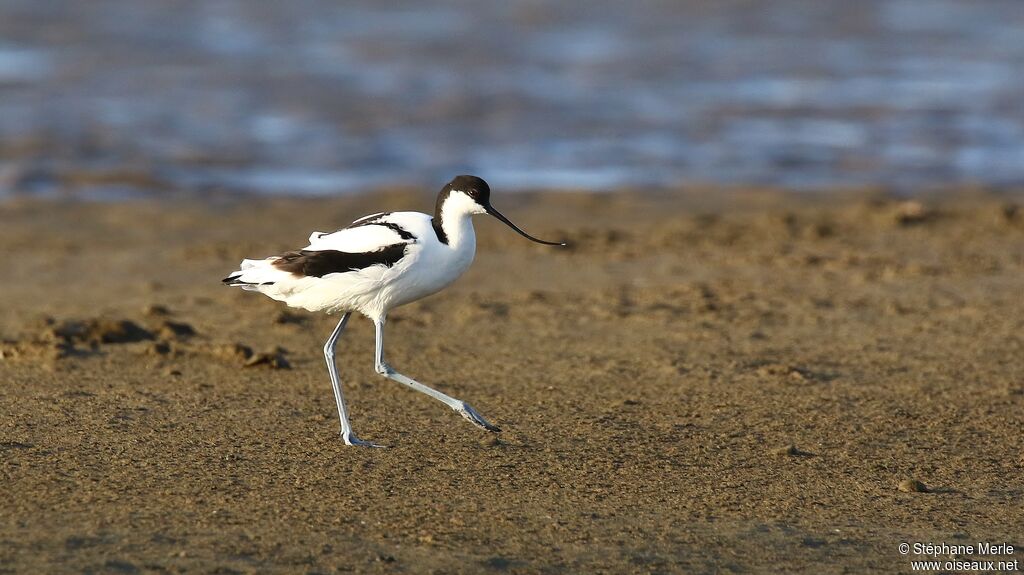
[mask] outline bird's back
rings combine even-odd
[[[385,212],[362,217],[346,227],[333,232],[312,232],[305,250],[338,250],[351,253],[357,253],[374,251],[390,245],[420,241],[426,230],[430,229],[431,216],[417,212]]]
[[[358,311],[372,317],[383,314],[389,309],[432,294],[448,285],[463,273],[472,260],[475,243],[456,250],[440,242],[432,225],[432,216],[417,212],[390,212],[370,215],[355,221],[347,227],[333,232],[313,232],[305,248],[261,260],[244,260],[240,270],[225,278],[226,283],[257,291],[292,306],[315,311]],[[468,258],[465,247],[471,248]]]

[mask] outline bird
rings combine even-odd
[[[532,242],[563,247],[567,243],[542,240],[529,235],[492,206],[490,186],[482,179],[471,175],[459,175],[446,184],[438,194],[433,215],[417,212],[380,212],[357,219],[348,226],[333,232],[313,232],[304,248],[261,259],[246,259],[222,281],[226,285],[260,293],[293,307],[330,314],[340,314],[340,319],[325,343],[323,351],[336,400],[343,442],[350,446],[383,447],[375,443],[358,438],[352,428],[335,359],[337,342],[353,313],[357,312],[372,321],[375,327],[375,350],[374,365],[376,373],[440,401],[480,428],[492,432],[501,431],[466,402],[443,393],[396,371],[384,358],[384,326],[390,310],[436,293],[450,285],[468,269],[475,256],[476,240],[472,215],[489,214]]]

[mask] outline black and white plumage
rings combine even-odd
[[[481,178],[463,175],[455,178],[438,193],[434,216],[417,212],[394,212],[373,214],[356,220],[347,227],[331,233],[313,232],[305,248],[260,260],[243,260],[239,269],[223,280],[228,285],[259,292],[294,307],[343,315],[323,348],[337,401],[343,440],[350,445],[376,445],[358,439],[352,431],[334,359],[336,343],[352,312],[359,312],[373,321],[376,328],[375,368],[378,373],[441,401],[475,424],[490,431],[500,431],[468,404],[417,382],[395,371],[383,360],[383,329],[387,314],[391,309],[436,293],[453,282],[466,271],[474,258],[476,243],[471,217],[475,214],[491,214],[531,241],[551,245],[566,245],[542,240],[529,236],[490,205],[490,187]]]

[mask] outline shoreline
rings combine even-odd
[[[204,188],[174,187],[170,181],[164,182],[144,172],[116,169],[98,171],[81,170],[51,177],[60,190],[39,193],[20,191],[10,188],[0,194],[0,204],[49,203],[63,202],[113,204],[121,203],[228,204],[239,202],[273,202],[277,201],[328,202],[365,197],[396,196],[421,197],[432,201],[437,192],[426,185],[405,185],[375,184],[354,189],[328,188],[314,193],[262,192],[243,188],[210,187]],[[660,198],[718,197],[728,199],[735,196],[780,196],[789,198],[854,200],[872,198],[936,201],[941,202],[964,197],[997,197],[1018,198],[1024,194],[1024,184],[962,183],[921,185],[837,184],[796,188],[777,185],[724,184],[711,182],[689,181],[666,185],[618,186],[602,188],[574,187],[549,188],[495,186],[495,191],[503,196],[607,196],[640,195]]]

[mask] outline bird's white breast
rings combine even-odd
[[[474,229],[468,217],[459,223],[458,229],[449,231],[448,244],[442,243],[438,238],[432,226],[432,217],[414,212],[401,212],[388,215],[387,220],[401,226],[417,237],[417,241],[410,247],[408,256],[394,267],[395,279],[388,284],[392,306],[404,304],[437,292],[452,283],[468,269],[474,258],[476,245]]]

